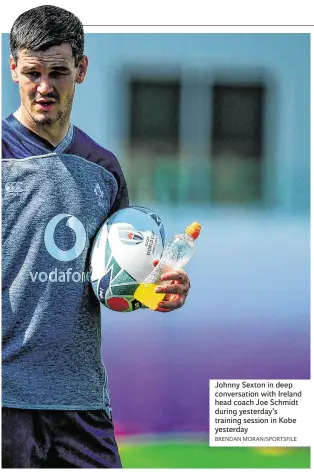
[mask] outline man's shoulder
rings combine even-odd
[[[74,127],[74,138],[71,144],[67,150],[67,153],[72,153],[81,157],[92,163],[99,165],[112,174],[118,184],[118,192],[115,204],[111,210],[112,213],[129,205],[128,193],[125,178],[121,167],[115,154],[99,144],[82,130],[75,126]]]
[[[23,140],[14,127],[10,125],[10,122],[8,118],[4,118],[1,122],[1,127],[2,149],[2,158],[10,158],[20,154],[23,147]]]
[[[16,158],[20,159],[34,156],[38,156],[53,152],[53,146],[36,134],[25,127],[11,114],[10,116],[2,120],[2,158],[8,158],[6,159]]]
[[[9,117],[2,119],[1,124],[2,137],[2,141],[9,141],[13,139],[16,139],[17,131],[12,125],[10,121],[10,117]]]
[[[66,152],[72,153],[84,158],[91,162],[101,165],[105,167],[110,167],[113,165],[118,165],[118,160],[114,153],[98,143],[86,133],[82,130],[76,126],[74,126],[74,139]]]
[[[2,147],[2,158],[6,158],[9,157],[9,145],[10,143],[13,139],[12,133],[5,119],[2,119],[1,123],[1,127]]]
[[[3,139],[5,139],[8,135],[9,133],[12,134],[13,130],[9,125],[8,120],[9,119],[5,118],[1,120],[2,140]]]

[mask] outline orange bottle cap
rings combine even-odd
[[[188,226],[187,227],[185,230],[185,232],[189,235],[195,240],[196,240],[200,233],[202,228],[200,224],[196,222],[194,222]]]

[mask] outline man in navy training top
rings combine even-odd
[[[89,254],[93,239],[101,224],[114,212],[129,205],[127,186],[120,166],[115,156],[95,142],[81,130],[71,124],[70,118],[76,84],[83,83],[89,62],[84,53],[84,32],[80,20],[70,12],[54,6],[43,6],[29,10],[19,16],[12,27],[10,37],[10,67],[13,80],[19,85],[21,103],[17,111],[2,122],[3,176],[3,263],[2,330],[3,334],[2,375],[2,464],[4,468],[52,468],[69,467],[82,468],[121,467],[112,421],[107,374],[100,355],[100,308],[87,277]],[[189,289],[189,280],[185,272],[167,273],[168,285],[161,290],[168,294],[159,311],[169,311],[183,306]]]

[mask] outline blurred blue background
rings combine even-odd
[[[127,179],[132,204],[140,204],[155,209],[164,221],[167,241],[174,234],[182,232],[187,224],[198,220],[203,226],[196,252],[186,269],[190,276],[192,288],[185,307],[173,313],[155,313],[144,309],[125,315],[103,309],[103,359],[108,370],[116,431],[121,435],[168,433],[192,435],[208,432],[208,379],[301,379],[310,377],[310,34],[250,34],[86,34],[86,53],[89,58],[89,70],[85,83],[77,87],[72,122],[117,155]],[[18,87],[11,81],[8,65],[8,35],[3,35],[2,48],[3,73],[2,112],[4,117],[19,107]]]

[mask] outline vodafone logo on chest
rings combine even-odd
[[[51,218],[46,227],[44,234],[44,241],[45,247],[50,256],[61,262],[69,262],[78,258],[82,253],[86,245],[87,237],[86,231],[81,221],[73,215],[65,213],[60,213]],[[68,265],[64,271],[56,267],[49,272],[43,271],[29,271],[30,278],[33,283],[38,282],[84,282],[89,281],[89,272],[74,271]],[[65,247],[60,247],[60,241]],[[59,246],[57,243],[59,240]]]
[[[53,217],[49,222],[46,227],[44,236],[44,240],[45,246],[50,255],[56,259],[60,261],[71,261],[75,259],[80,256],[84,249],[86,242],[87,237],[85,229],[83,225],[79,219],[74,216],[69,214],[62,213]],[[76,239],[75,244],[71,248],[64,250],[57,246],[54,236],[57,225],[63,220],[65,220],[65,226],[70,229],[74,231]]]

